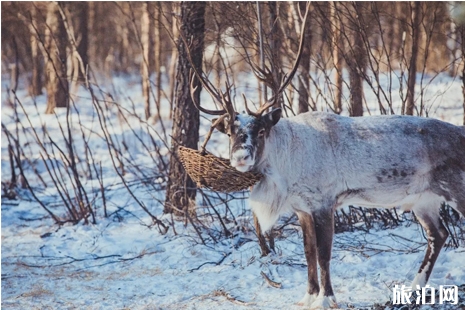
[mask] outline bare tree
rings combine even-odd
[[[340,53],[339,49],[341,48],[340,31],[340,17],[337,11],[337,2],[329,2],[330,10],[331,32],[331,42],[332,56],[334,67],[335,72],[334,73],[334,109],[335,113],[341,113],[342,109],[342,81],[343,83],[342,74],[342,57],[340,57]]]
[[[42,75],[41,56],[39,48],[39,33],[38,26],[36,22],[37,16],[37,11],[36,7],[32,4],[30,11],[30,16],[31,20],[28,24],[30,34],[31,56],[32,74],[30,88],[30,92],[32,96],[37,96],[42,94],[42,81],[41,79]]]
[[[168,74],[169,80],[169,93],[170,109],[170,118],[172,118],[172,115],[174,103],[175,92],[176,70],[177,66],[178,48],[172,48]],[[173,17],[171,20],[172,29],[172,35],[173,39],[179,37],[178,23],[178,19]],[[172,2],[172,7],[173,15],[177,16],[179,15],[180,7],[179,3],[175,2]],[[166,18],[168,23],[170,21]]]
[[[155,16],[154,21],[154,66],[156,77],[156,91],[155,106],[156,104],[158,115],[160,111],[161,96],[162,92],[162,69],[161,71],[162,65],[162,37],[161,33],[162,25],[161,20],[162,4],[159,2],[155,2],[153,5],[155,6],[154,13]]]
[[[75,31],[77,47],[77,51],[82,62],[82,65],[85,70],[87,70],[88,60],[88,46],[89,40],[88,35],[90,2],[73,2],[75,13],[75,19],[74,17],[75,25]],[[79,78],[83,81],[85,81],[87,77],[84,76],[85,72],[82,72],[82,70],[78,70],[79,74]]]
[[[305,31],[305,42],[303,47],[302,56],[299,67],[300,71],[298,87],[299,96],[298,113],[303,113],[309,111],[309,104],[310,96],[309,98],[310,84],[309,78],[310,72],[311,48],[312,36],[310,26],[310,22],[307,22],[306,25],[302,25],[301,31]],[[297,2],[300,7],[299,11],[304,13],[305,9],[305,2]],[[312,105],[312,110],[316,111],[316,106]],[[299,23],[296,19],[294,23]]]
[[[413,115],[415,104],[414,100],[415,98],[415,90],[417,67],[417,61],[419,49],[420,32],[421,2],[414,1],[410,4],[411,10],[411,24],[412,42],[411,55],[409,65],[409,69],[407,85],[407,104],[405,114],[409,115]]]
[[[279,28],[277,24],[279,23],[278,16],[277,8],[278,2],[272,1],[268,1],[268,7],[270,16],[269,17],[269,23],[270,31],[269,38],[270,57],[271,67],[276,69],[272,71],[273,77],[275,81],[281,81],[281,74],[280,69],[282,68],[282,64],[280,52],[280,41]],[[276,101],[276,108],[281,107],[282,105],[282,96],[280,100]]]
[[[345,59],[348,65],[350,85],[350,107],[349,111],[351,116],[363,116],[363,78],[366,68],[366,52],[362,36],[363,20],[361,14],[362,14],[363,4],[359,2],[355,2],[349,11],[350,19],[349,17],[350,33],[350,37],[353,43],[349,43],[351,52]]]
[[[183,40],[179,40],[178,46],[179,56],[178,61],[176,93],[173,122],[171,150],[171,157],[169,169],[169,174],[164,211],[168,213],[174,213],[180,215],[192,211],[193,202],[196,194],[196,185],[187,174],[178,158],[177,153],[178,146],[180,145],[196,149],[199,137],[199,113],[192,100],[190,93],[190,77],[191,65],[188,54],[187,49],[189,49],[192,56],[193,65],[200,71],[202,64],[204,42],[205,20],[205,14],[206,2],[181,2],[181,35],[191,46],[186,46]],[[199,83],[195,93],[196,101],[200,102],[200,85]]]
[[[462,24],[458,27],[457,32],[459,34],[460,38],[460,45],[462,57],[461,61],[462,71],[462,86],[463,106],[463,110],[464,114],[463,119],[463,125],[465,125],[465,21],[462,21]]]
[[[45,47],[47,55],[46,64],[46,78],[47,104],[46,113],[50,114],[54,112],[55,107],[68,107],[69,96],[68,83],[66,75],[66,55],[67,35],[58,8],[58,4],[54,2],[50,2],[47,7],[47,11],[45,41]]]
[[[150,82],[150,30],[152,27],[149,11],[149,2],[143,2],[141,8],[141,33],[140,37],[142,53],[141,71],[142,79],[142,88],[144,100],[144,106],[145,116],[147,120],[151,116],[150,95],[151,91]]]

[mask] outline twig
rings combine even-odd
[[[262,271],[261,270],[261,274],[268,284],[269,285],[272,287],[277,288],[281,288],[282,286],[282,284],[278,282],[276,282],[272,280]]]
[[[217,266],[221,264],[231,253],[232,255],[232,252],[228,252],[230,253],[224,254],[223,258],[222,258],[217,262],[206,262],[195,268],[188,270],[189,272],[193,272],[194,270],[198,270],[205,265],[209,264],[213,264]]]
[[[226,298],[227,300],[240,305],[249,305],[250,303],[245,302],[236,298],[232,296],[228,293],[223,290],[224,289],[218,289],[220,290],[216,290],[213,292],[214,296],[222,296]]]

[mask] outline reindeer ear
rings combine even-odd
[[[280,119],[282,114],[282,110],[281,108],[278,108],[274,109],[270,112],[264,115],[263,118],[268,126],[271,127],[275,125]]]
[[[216,129],[222,133],[227,134],[226,130],[225,121],[226,120],[224,120],[220,122],[215,126],[215,130]],[[219,118],[215,118],[213,119],[212,120],[213,125],[218,119]]]

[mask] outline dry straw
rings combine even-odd
[[[189,175],[196,183],[198,187],[208,188],[215,191],[222,192],[232,192],[245,190],[259,181],[262,177],[261,173],[251,172],[240,172],[231,166],[229,160],[217,157],[207,152],[204,154],[197,150],[179,146],[178,152],[182,163]]]

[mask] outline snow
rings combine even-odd
[[[253,221],[246,198],[247,194],[234,194],[239,198],[228,203],[236,222],[225,223],[233,237],[219,237],[216,242],[203,230],[204,245],[191,225],[177,220],[166,234],[161,234],[148,215],[134,202],[113,167],[89,93],[80,88],[75,99],[76,104],[71,117],[73,137],[78,145],[84,149],[84,140],[78,123],[82,122],[95,162],[101,164],[107,196],[108,219],[104,217],[101,197],[95,189],[99,187],[97,179],[89,179],[83,186],[94,195],[97,223],[58,226],[26,190],[18,189],[21,200],[8,200],[2,196],[1,216],[2,306],[6,309],[65,308],[97,309],[303,309],[295,304],[305,296],[307,272],[300,228],[293,224],[287,225],[276,242],[276,252],[266,257],[261,256],[252,225]],[[394,285],[409,285],[416,275],[426,248],[426,241],[420,226],[406,219],[399,227],[393,229],[347,232],[335,235],[331,266],[332,282],[338,307],[372,308],[375,304],[384,305],[390,301]],[[126,124],[114,116],[107,129],[117,143],[126,143],[129,153],[122,155],[128,170],[124,177],[134,194],[154,215],[167,224],[173,223],[170,215],[163,215],[164,192],[161,185],[164,181],[156,172],[157,151],[152,145],[146,148],[132,135],[135,130],[144,142],[150,143],[149,134],[156,140],[161,154],[166,155],[169,147],[160,140],[170,141],[163,136],[161,124],[149,125],[128,114],[132,120]],[[59,109],[57,115],[43,115],[45,96],[36,97],[36,103],[28,96],[24,86],[16,92],[25,109],[18,108],[18,115],[25,129],[18,132],[24,146],[31,140],[33,128],[41,137],[46,129],[60,146],[64,142],[56,118],[65,124],[67,115]],[[432,80],[423,95],[430,115],[460,125],[463,117],[460,81],[441,75]],[[434,287],[465,284],[465,248],[443,248],[428,284]],[[29,158],[21,158],[31,175],[30,181],[38,194],[54,212],[61,213],[63,205],[54,186],[44,188],[40,180],[31,173],[34,166],[48,185],[51,181],[40,155],[44,153],[35,145],[30,144],[24,147]],[[142,102],[140,87],[135,77],[121,76],[99,83],[123,108],[143,116],[143,106],[137,103]],[[8,95],[2,86],[2,124],[11,131],[16,131],[14,111],[5,104]],[[6,138],[2,133],[2,183],[11,178]],[[198,197],[199,216],[218,236],[222,229],[218,222],[204,215],[209,212]],[[221,135],[215,133],[210,143],[215,154],[226,156],[229,147]],[[168,103],[162,106],[163,127],[170,128]],[[366,92],[372,114],[379,113],[371,91]],[[109,103],[104,111],[110,115],[118,115],[118,108]],[[281,284],[281,288],[271,287],[260,273]],[[65,165],[64,158],[57,154],[51,161],[58,165]],[[202,117],[201,136],[208,131],[208,121]],[[399,113],[400,100],[396,97],[393,102],[394,110]],[[218,201],[218,213],[230,212]],[[142,174],[151,182],[147,185],[138,180]],[[398,93],[398,85],[392,85],[394,95]],[[318,101],[319,109],[325,109],[323,101]],[[211,103],[206,97],[206,106]]]

